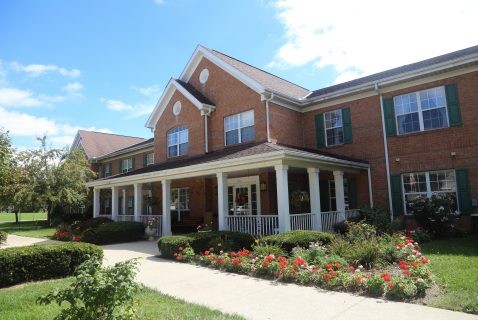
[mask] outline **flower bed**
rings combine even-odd
[[[418,244],[411,238],[402,235],[393,237],[395,243],[393,255],[394,261],[367,268],[363,266],[348,262],[342,257],[328,253],[328,249],[317,243],[313,243],[306,249],[298,247],[292,250],[290,256],[277,256],[273,254],[260,254],[246,249],[226,252],[212,247],[197,254],[189,244],[179,247],[174,256],[178,261],[187,262],[189,261],[220,270],[281,281],[315,286],[326,289],[361,293],[374,296],[384,296],[390,299],[405,300],[424,295],[426,290],[432,283],[432,278],[428,267],[429,259],[421,255]]]

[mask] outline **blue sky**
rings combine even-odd
[[[178,77],[198,43],[216,49],[311,89],[319,88],[397,66],[478,44],[476,38],[478,5],[474,0],[456,0],[453,7],[436,5],[441,1],[390,1],[385,9],[379,0],[345,1],[243,0],[239,1],[147,0],[104,0],[100,1],[78,0],[52,0],[38,1],[6,0],[0,2],[0,125],[10,130],[14,145],[19,148],[29,148],[37,145],[35,137],[47,132],[51,145],[60,147],[69,144],[79,128],[146,137],[152,135],[143,125],[170,77]]]

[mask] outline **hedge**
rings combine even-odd
[[[193,248],[196,253],[201,252],[210,248],[213,247],[218,250],[222,248],[225,250],[239,250],[243,248],[250,249],[252,246],[255,240],[253,236],[249,234],[236,232],[224,231],[212,231],[210,232],[202,232],[171,236],[165,236],[160,238],[157,243],[162,257],[167,258],[173,258],[175,252],[178,252],[179,247],[184,247],[188,243]],[[220,242],[221,246],[217,246]]]
[[[293,231],[289,231],[284,233],[272,235],[261,238],[261,241],[267,244],[272,245],[278,245],[288,252],[291,252],[294,247],[298,246],[308,248],[311,242],[319,242],[325,245],[330,243],[334,237],[334,235],[330,233],[322,232],[318,231],[302,230],[297,230]]]
[[[96,217],[84,221],[80,221],[72,225],[71,228],[73,230],[81,233],[88,229],[95,228],[102,224],[109,223],[113,222],[113,220],[105,217]]]
[[[38,245],[20,247],[0,249],[0,287],[5,287],[24,282],[34,281],[64,277],[72,275],[77,267],[82,263],[88,259],[102,259],[103,255],[103,250],[99,247],[91,244],[81,243],[66,243],[62,244]]]
[[[5,243],[7,241],[8,233],[4,231],[0,231],[0,244]]]
[[[81,241],[96,244],[107,244],[120,243],[141,240],[144,234],[144,225],[140,222],[112,222],[99,225],[95,228],[88,229],[83,233],[81,237]]]

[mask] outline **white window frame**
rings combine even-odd
[[[170,206],[170,210],[172,211],[176,211],[177,212],[178,222],[182,221],[181,220],[181,214],[185,213],[190,211],[189,202],[190,204],[190,195],[189,188],[187,187],[184,187],[180,188],[171,188],[170,195],[171,202]],[[187,193],[186,194],[185,199],[181,199],[181,193],[182,191]],[[177,203],[172,200],[176,197],[172,195],[177,192]],[[186,202],[182,205],[181,206],[182,201],[180,200],[185,200]]]
[[[182,125],[170,129],[167,134],[167,152],[168,158],[172,158],[187,155],[189,151],[189,130],[188,126]],[[183,131],[187,131],[187,141],[181,143],[180,140],[180,133]],[[176,135],[177,143],[171,144],[170,145],[169,137],[172,135]],[[176,147],[177,149],[177,154],[175,155],[171,155],[170,152],[170,147]],[[181,150],[180,146],[186,144],[187,144],[186,152],[181,154],[180,151]],[[176,133],[172,131],[177,130]]]
[[[110,198],[106,198],[104,201],[104,205],[105,209],[109,209],[111,205],[110,202],[112,201],[110,201],[111,199]]]
[[[458,197],[456,181],[456,175],[455,170],[451,169],[446,169],[442,170],[438,170],[422,172],[413,172],[401,174],[401,183],[403,199],[403,205],[404,211],[406,215],[411,215],[407,211],[407,204],[406,195],[423,195],[427,197],[427,198],[431,198],[433,194],[443,194],[454,193],[456,201],[458,202]],[[437,173],[441,172],[452,172],[454,178],[455,184],[455,188],[451,190],[439,191],[432,191],[431,188],[430,174]],[[404,180],[404,176],[412,174],[425,174],[426,188],[425,192],[421,191],[413,192],[405,192]],[[458,203],[456,203],[456,204],[458,208]]]
[[[259,176],[246,176],[248,177],[232,178],[227,179],[228,188],[231,187],[235,190],[235,188],[242,187],[248,187],[248,195],[250,206],[251,213],[252,211],[252,191],[250,186],[255,183],[256,189],[256,196],[257,212],[257,216],[260,216],[262,214],[261,211],[260,180]],[[235,215],[235,208],[228,208],[228,215]],[[236,202],[236,195],[233,190],[233,207]]]
[[[110,163],[105,163],[104,165],[103,163],[104,171],[104,177],[108,177],[112,174],[110,170],[111,168],[111,167]]]
[[[324,120],[324,125],[325,143],[327,147],[330,146],[344,145],[344,141],[343,122],[343,118],[342,109],[337,109],[335,110],[329,111],[324,113],[323,122]],[[342,128],[342,141],[338,143],[330,144],[328,144],[327,134],[328,130],[339,129],[337,128]],[[341,124],[340,126],[337,125],[329,128],[327,127],[326,114],[336,113],[340,114]]]
[[[146,155],[146,166],[149,166],[154,164],[154,153],[150,153]]]
[[[397,132],[398,135],[405,135],[414,133],[434,130],[446,128],[450,126],[448,114],[448,106],[447,108],[448,103],[446,99],[446,94],[444,85],[438,87],[430,88],[400,95],[393,97],[394,106],[395,112],[395,120]],[[443,92],[443,95],[445,99],[445,105],[439,107],[424,109],[422,109],[422,105],[420,97],[420,93],[426,91],[431,90],[435,90],[440,88]],[[423,112],[436,109],[440,109],[445,108],[445,119],[447,123],[446,126],[428,129],[424,128]],[[415,94],[417,103],[417,111],[403,113],[398,115],[396,111],[396,106],[395,99],[399,97],[405,96]],[[411,114],[414,113],[418,113],[418,115],[420,130],[408,132],[400,133],[400,130],[398,121],[398,117],[404,115]]]
[[[122,173],[123,173],[127,172],[132,171],[133,165],[133,158],[126,158],[128,159],[123,159],[121,163],[122,171],[121,169]]]
[[[334,180],[330,180],[328,181],[329,185],[328,184],[329,188],[328,187],[329,195],[329,205],[330,211],[334,211],[332,209],[332,204],[336,204],[335,182]],[[343,178],[344,188],[344,196],[345,210],[349,210],[350,203],[349,202],[349,198],[348,183],[347,178]],[[334,191],[335,196],[332,196],[332,188]]]
[[[236,114],[231,115],[224,117],[224,145],[227,146],[239,144],[246,142],[254,141],[255,139],[255,125],[254,110],[250,110]],[[250,128],[248,127],[254,127],[254,136],[253,140],[243,141],[242,136],[242,129],[246,128]],[[232,131],[238,131],[238,142],[236,143],[232,143],[228,144],[227,141],[227,133]],[[230,119],[234,117],[237,117],[237,121],[238,125],[237,128],[232,129],[226,131],[226,123],[227,119]],[[254,123],[250,126],[241,126],[241,118],[246,114],[252,114],[252,123]]]

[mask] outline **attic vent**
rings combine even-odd
[[[172,110],[174,115],[177,116],[179,115],[181,111],[182,105],[180,101],[176,101],[173,106],[173,110]]]
[[[199,76],[199,80],[201,84],[205,84],[207,81],[209,76],[209,72],[207,68],[206,68],[202,70]]]

